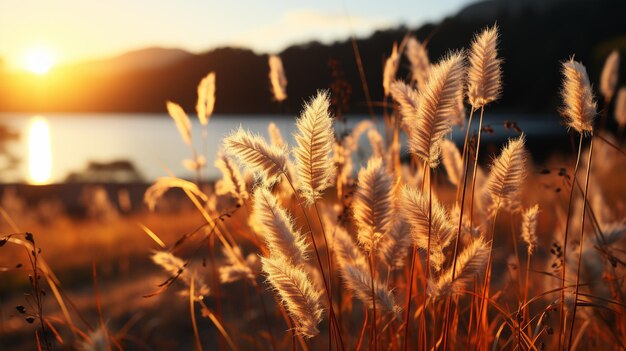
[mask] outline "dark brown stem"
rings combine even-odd
[[[566,220],[563,247],[563,256],[561,282],[561,292],[559,308],[559,333],[557,334],[558,340],[558,351],[562,350],[564,319],[564,309],[565,287],[567,250],[569,226],[574,192],[577,172],[579,167],[581,153],[582,149],[583,135],[581,132],[580,136],[576,164],[575,163],[574,173],[572,177],[572,181],[569,198],[568,208],[568,212]]]
[[[568,350],[571,348],[572,341],[576,319],[577,305],[579,292],[580,274],[582,262],[583,249],[584,243],[584,230],[586,214],[586,204],[588,192],[589,181],[592,162],[593,148],[593,135],[590,142],[590,149],[588,159],[584,193],[583,194],[583,209],[581,223],[581,230],[579,242],[579,258],[577,272],[575,291],[573,311],[572,314],[572,321],[570,329],[568,345]],[[572,187],[574,186],[572,183]]]

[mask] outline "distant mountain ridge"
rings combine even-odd
[[[292,46],[280,52],[289,82],[287,88],[288,100],[280,105],[272,100],[268,79],[267,55],[259,55],[250,50],[238,48],[218,48],[205,53],[196,54],[177,49],[152,48],[136,51],[110,59],[64,67],[53,72],[43,79],[26,75],[0,74],[0,111],[39,112],[165,112],[165,100],[178,101],[190,114],[194,111],[197,82],[211,70],[217,73],[217,94],[216,113],[298,113],[303,101],[320,89],[328,88],[332,80],[328,63],[329,59],[336,59],[341,63],[347,80],[353,88],[350,111],[360,113],[366,112],[364,95],[351,41],[340,41],[329,45],[313,42]],[[399,42],[409,30],[421,40],[429,38],[428,47],[431,61],[435,62],[450,49],[467,48],[473,35],[486,26],[497,22],[501,30],[500,54],[504,59],[504,97],[493,105],[494,110],[516,112],[554,112],[559,103],[560,62],[574,55],[586,65],[595,86],[605,57],[615,48],[626,54],[626,21],[622,18],[626,10],[626,1],[614,0],[490,0],[473,4],[437,24],[427,24],[417,29],[403,28],[375,32],[370,37],[357,40],[369,89],[373,100],[382,101],[382,70],[384,59],[390,52],[394,42]],[[408,77],[407,62],[403,59],[398,75],[399,79]],[[626,67],[621,70],[621,83],[626,84]]]

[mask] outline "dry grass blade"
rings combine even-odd
[[[318,325],[322,319],[323,311],[320,302],[320,293],[315,288],[304,269],[293,266],[282,258],[262,258],[262,269],[267,275],[267,280],[272,286],[279,296],[283,304],[296,325],[296,331],[303,336],[308,338],[313,337],[319,334]]]
[[[600,90],[606,101],[610,101],[613,97],[615,93],[619,77],[619,72],[620,56],[618,50],[613,50],[606,60],[601,74],[600,86]]]
[[[305,200],[310,204],[322,196],[323,191],[331,184],[336,171],[331,158],[331,153],[334,143],[334,133],[332,127],[332,118],[329,113],[330,100],[327,92],[318,92],[317,96],[306,105],[303,112],[296,122],[297,131],[295,138],[297,145],[293,150],[295,157],[299,188]]]
[[[270,69],[269,77],[273,92],[275,100],[280,102],[287,99],[287,95],[286,91],[287,81],[282,61],[280,57],[276,55],[270,55],[268,60]]]
[[[191,145],[191,123],[189,118],[180,105],[170,101],[166,101],[166,106],[169,114],[174,121],[181,137],[186,144]]]
[[[536,227],[537,229],[537,221],[539,210],[539,206],[536,204],[523,212],[522,217],[522,227],[521,236],[524,241],[528,247],[528,253],[531,254],[534,250],[537,244]]]
[[[144,195],[144,201],[152,211],[156,206],[157,201],[169,190],[173,188],[179,188],[185,191],[189,191],[197,197],[206,202],[208,199],[206,195],[200,190],[196,184],[176,177],[159,177],[146,191]]]
[[[419,105],[416,124],[410,126],[409,148],[414,154],[434,168],[439,164],[440,146],[442,138],[450,132],[452,119],[456,113],[459,96],[463,93],[464,75],[465,71],[462,54],[457,52],[450,54],[440,63],[431,68],[427,86],[419,95]]]
[[[374,158],[369,160],[366,168],[359,171],[358,180],[358,188],[354,195],[353,206],[354,218],[358,231],[358,239],[361,245],[368,251],[374,250],[379,240],[388,233],[391,228],[393,211],[393,180],[384,166],[381,158]]]
[[[448,268],[436,281],[428,284],[429,290],[429,294],[436,297],[444,295],[454,294],[463,289],[467,283],[471,282],[475,274],[479,273],[486,265],[490,250],[489,246],[485,241],[483,237],[479,237],[467,246],[460,254],[457,259],[454,280],[452,278],[452,267]]]
[[[498,99],[501,94],[501,60],[497,55],[498,28],[495,24],[492,28],[487,28],[474,38],[469,55],[468,84],[468,95],[469,101],[474,109],[478,109],[491,102]]]
[[[216,93],[215,80],[216,76],[214,72],[210,72],[209,74],[202,79],[197,88],[197,99],[196,110],[199,120],[201,124],[206,126],[213,112],[215,103],[215,91]]]
[[[520,137],[510,140],[503,149],[499,157],[492,162],[491,170],[486,183],[486,191],[492,203],[491,211],[500,208],[504,208],[510,211],[517,210],[520,200],[520,193],[522,189],[522,183],[526,179],[527,173],[526,161],[527,157],[525,149],[525,137],[522,133]]]
[[[593,121],[596,115],[596,104],[590,84],[586,69],[583,65],[572,59],[562,64],[562,71],[564,78],[561,94],[564,104],[561,110],[562,115],[567,119],[566,121],[569,128],[573,128],[580,133],[591,132],[593,128]]]
[[[405,53],[405,55],[411,64],[411,70],[412,78],[417,84],[417,86],[420,91],[424,89],[428,80],[428,76],[430,67],[430,61],[428,56],[428,52],[425,46],[414,37],[410,37],[407,42]]]
[[[411,225],[413,241],[416,246],[424,250],[428,250],[429,246],[429,223],[431,224],[430,233],[430,263],[436,270],[440,270],[445,260],[444,250],[451,242],[454,237],[455,228],[449,219],[446,209],[437,201],[433,199],[432,204],[429,203],[429,198],[417,190],[406,186],[402,191],[400,202],[400,212],[404,219]],[[430,204],[432,207],[432,211],[430,221],[429,221]]]
[[[262,187],[258,187],[254,194],[253,220],[261,228],[270,253],[271,257],[279,257],[284,260],[295,266],[303,266],[307,258],[306,252],[307,246],[304,238],[299,232],[295,230],[293,220],[286,210],[279,205],[275,196],[268,190]]]
[[[245,167],[251,171],[261,175],[264,180],[268,183],[274,183],[281,175],[287,171],[287,154],[285,148],[268,145],[265,140],[261,137],[239,128],[236,132],[224,139],[224,148],[230,154],[236,157]]]

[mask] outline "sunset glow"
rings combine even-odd
[[[45,184],[50,180],[52,163],[50,140],[50,131],[47,121],[42,117],[34,117],[30,124],[29,129],[29,172],[30,182],[34,184]]]
[[[46,74],[53,66],[55,62],[54,55],[49,51],[42,49],[36,49],[31,51],[26,55],[24,64],[24,68],[30,72],[40,75]]]

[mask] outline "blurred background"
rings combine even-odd
[[[11,233],[16,227],[33,232],[64,283],[76,292],[79,304],[93,308],[92,291],[81,290],[91,283],[91,263],[96,261],[103,275],[105,289],[111,288],[115,278],[128,282],[104,302],[113,321],[122,324],[136,315],[115,303],[127,300],[156,311],[160,304],[140,297],[161,282],[163,277],[138,268],[148,264],[148,255],[154,244],[140,227],[159,228],[158,234],[168,242],[202,224],[202,217],[188,210],[192,206],[175,195],[155,214],[148,212],[142,201],[145,190],[157,177],[171,175],[189,179],[194,176],[182,161],[192,157],[165,108],[166,100],[178,102],[190,115],[196,145],[207,159],[207,184],[220,174],[212,165],[224,136],[240,125],[266,136],[268,121],[275,121],[288,137],[303,103],[320,88],[342,93],[339,113],[351,125],[373,114],[381,114],[384,97],[382,82],[383,67],[395,44],[410,34],[426,44],[431,62],[436,62],[449,50],[467,49],[474,33],[497,22],[501,35],[499,49],[504,61],[503,97],[490,108],[485,120],[496,132],[485,139],[494,141],[491,151],[500,147],[496,142],[516,134],[503,126],[503,121],[513,121],[527,133],[534,159],[541,162],[553,156],[552,151],[571,152],[572,145],[558,114],[561,62],[573,56],[586,65],[593,84],[597,86],[604,61],[614,49],[626,53],[626,0],[427,0],[375,1],[371,0],[267,1],[106,1],[84,0],[32,1],[0,0],[0,204],[2,212],[0,235]],[[19,289],[25,285],[23,273],[11,270],[26,258],[6,251],[0,255],[0,289],[0,350],[17,347],[27,334],[22,320],[14,319],[14,306],[20,302]],[[201,145],[200,126],[195,114],[198,82],[210,71],[216,72],[216,102],[206,145]],[[271,53],[281,57],[288,81],[286,101],[276,102],[270,89],[268,57]],[[402,56],[397,77],[409,79],[410,63]],[[464,132],[456,129],[452,137],[463,140]],[[626,69],[620,70],[620,82],[626,82]],[[618,129],[611,117],[608,128]]]

